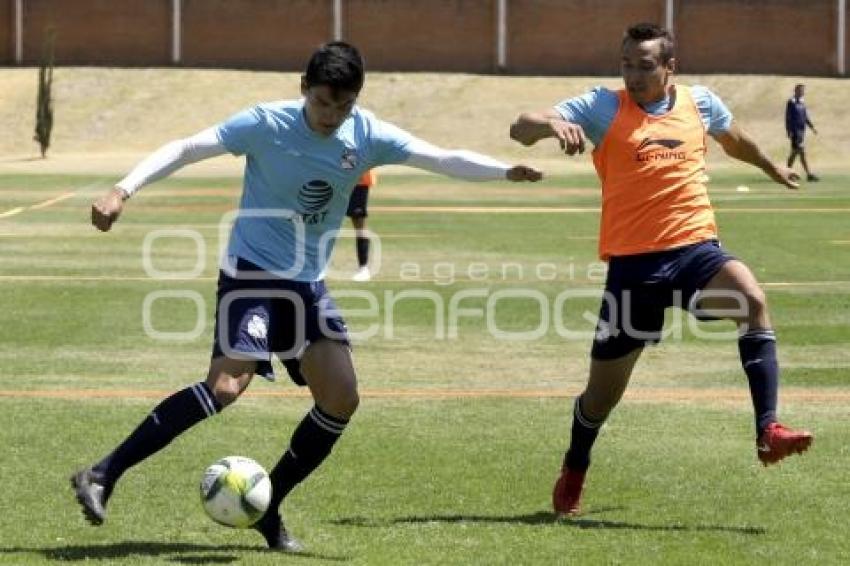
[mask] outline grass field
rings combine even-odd
[[[372,195],[370,226],[381,238],[381,270],[370,284],[354,284],[341,277],[329,282],[356,333],[372,329],[376,335],[356,341],[355,352],[363,399],[360,411],[328,462],[290,497],[284,508],[290,529],[309,547],[306,557],[285,557],[263,553],[256,534],[220,528],[203,515],[196,486],[207,463],[234,452],[273,465],[310,401],[284,378],[274,385],[258,380],[240,403],[180,439],[161,454],[128,473],[110,503],[110,520],[99,530],[85,524],[66,484],[70,472],[104,454],[144,416],[160,396],[203,377],[209,354],[220,218],[236,203],[240,181],[235,178],[172,179],[146,189],[134,200],[112,234],[97,234],[87,221],[89,202],[115,180],[100,176],[0,175],[0,441],[8,450],[0,477],[8,489],[0,518],[0,564],[23,564],[91,561],[98,564],[216,564],[331,563],[376,564],[738,564],[845,564],[850,562],[850,481],[850,407],[850,177],[835,174],[792,194],[753,174],[737,170],[714,173],[710,187],[725,246],[748,263],[765,286],[780,342],[782,419],[816,432],[811,453],[765,470],[756,463],[749,399],[734,340],[698,340],[685,320],[668,326],[675,336],[644,354],[623,403],[607,424],[596,448],[581,518],[558,524],[550,514],[550,491],[567,441],[571,398],[585,382],[589,338],[565,339],[551,325],[533,341],[496,338],[480,316],[460,318],[456,338],[449,338],[449,304],[461,291],[479,294],[463,300],[463,308],[483,308],[496,293],[521,289],[539,292],[545,301],[506,297],[497,303],[490,327],[513,333],[537,329],[543,312],[572,329],[590,331],[597,297],[570,300],[556,316],[555,298],[566,289],[601,290],[595,253],[599,198],[592,176],[554,177],[539,185],[463,184],[424,175],[386,175]],[[184,297],[153,302],[148,317],[156,331],[189,333],[197,324],[198,308],[185,292],[202,298],[200,335],[192,339],[160,341],[145,333],[142,314],[146,296],[155,291],[183,291]],[[153,242],[150,266],[163,271],[201,273],[167,280],[149,277],[142,256],[144,241],[156,230],[177,228],[199,235],[204,249],[188,237],[164,237]],[[349,271],[354,265],[354,243],[339,242],[334,267]],[[356,316],[368,303],[349,292],[366,290],[376,296],[377,316]],[[731,324],[701,324],[704,331],[730,331]],[[393,300],[392,334],[388,333],[387,308]]]

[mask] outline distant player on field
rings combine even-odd
[[[660,341],[665,309],[670,306],[686,307],[699,316],[719,315],[738,324],[740,358],[750,386],[756,419],[757,457],[766,465],[807,449],[813,440],[809,432],[791,430],[776,422],[778,371],[775,338],[763,292],[749,268],[720,247],[713,213],[704,184],[706,133],[718,141],[728,155],[761,168],[773,180],[791,189],[797,188],[797,174],[770,161],[734,120],[723,102],[705,87],[676,85],[672,82],[675,65],[673,38],[669,32],[650,23],[629,27],[622,42],[621,70],[626,88],[616,91],[600,88],[542,111],[522,114],[511,127],[511,137],[527,146],[547,138],[556,138],[569,156],[585,149],[585,135],[594,143],[593,160],[602,185],[602,211],[599,255],[610,264],[592,352],[587,389],[575,400],[570,445],[552,495],[555,512],[562,516],[578,513],[585,475],[590,465],[590,452],[600,428],[621,397],[644,346]],[[740,314],[728,314],[738,307]]]
[[[271,471],[272,501],[266,514],[255,526],[272,549],[295,552],[301,547],[285,530],[278,510],[285,496],[325,460],[358,406],[359,398],[346,327],[323,281],[335,236],[342,223],[354,184],[369,169],[384,164],[403,164],[468,180],[538,181],[542,173],[524,165],[510,166],[483,155],[463,150],[445,150],[431,145],[355,106],[364,81],[363,61],[355,47],[341,41],[324,45],[311,56],[301,82],[302,99],[264,103],[240,112],[223,123],[188,138],[165,145],[140,163],[132,172],[92,206],[92,222],[100,231],[108,231],[123,211],[124,202],[140,188],[190,163],[228,153],[246,156],[243,193],[219,276],[215,336],[207,378],[164,399],[120,445],[98,462],[74,474],[71,485],[87,519],[96,526],[105,520],[107,501],[120,477],[130,468],[160,450],[187,429],[233,403],[248,386],[255,373],[273,379],[272,353],[280,357],[294,382],[308,387],[316,403],[293,432],[288,448]]]
[[[803,99],[805,92],[805,84],[797,84],[794,89],[794,94],[786,103],[785,120],[786,132],[791,144],[791,151],[787,163],[788,168],[792,167],[795,160],[798,155],[807,176],[807,180],[813,182],[819,181],[819,177],[810,171],[807,161],[804,144],[806,126],[812,129],[813,133],[817,134],[817,130],[810,119]]]
[[[371,170],[363,174],[352,191],[346,215],[350,218],[355,231],[355,235],[358,270],[351,279],[355,281],[367,281],[371,279],[371,273],[368,266],[370,245],[369,233],[366,227],[366,220],[368,216],[368,200],[370,188],[375,184],[376,178],[375,172]]]

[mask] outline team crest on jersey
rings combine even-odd
[[[267,328],[266,321],[258,315],[254,315],[248,324],[247,329],[249,335],[257,339],[265,339],[267,336]]]
[[[358,157],[354,149],[349,148],[345,148],[341,156],[340,165],[341,168],[347,170],[352,170],[356,168],[358,161]]]

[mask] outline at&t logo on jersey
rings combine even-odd
[[[298,211],[302,218],[304,224],[317,224],[323,222],[327,212],[327,207],[333,196],[333,188],[330,184],[323,180],[312,180],[302,186],[297,197],[299,207]]]

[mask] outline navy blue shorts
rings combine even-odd
[[[346,215],[353,218],[364,218],[368,216],[368,198],[369,190],[367,186],[363,185],[356,185],[351,194]]]
[[[665,251],[610,258],[605,290],[591,354],[594,359],[605,360],[617,359],[644,345],[661,342],[665,308],[674,306],[694,312],[698,318],[711,319],[695,313],[698,294],[725,263],[736,258],[723,250],[717,240],[710,240]]]
[[[281,279],[245,260],[239,258],[236,263],[236,277],[220,271],[218,285],[215,332],[212,358],[223,356],[235,359],[257,360],[256,373],[270,379],[275,379],[270,355],[275,354],[283,363],[293,381],[299,385],[307,384],[300,372],[300,358],[307,345],[322,338],[327,338],[349,344],[346,325],[323,281],[304,282]]]
[[[805,130],[800,131],[795,131],[791,132],[790,137],[791,146],[792,150],[804,150],[804,144]]]

